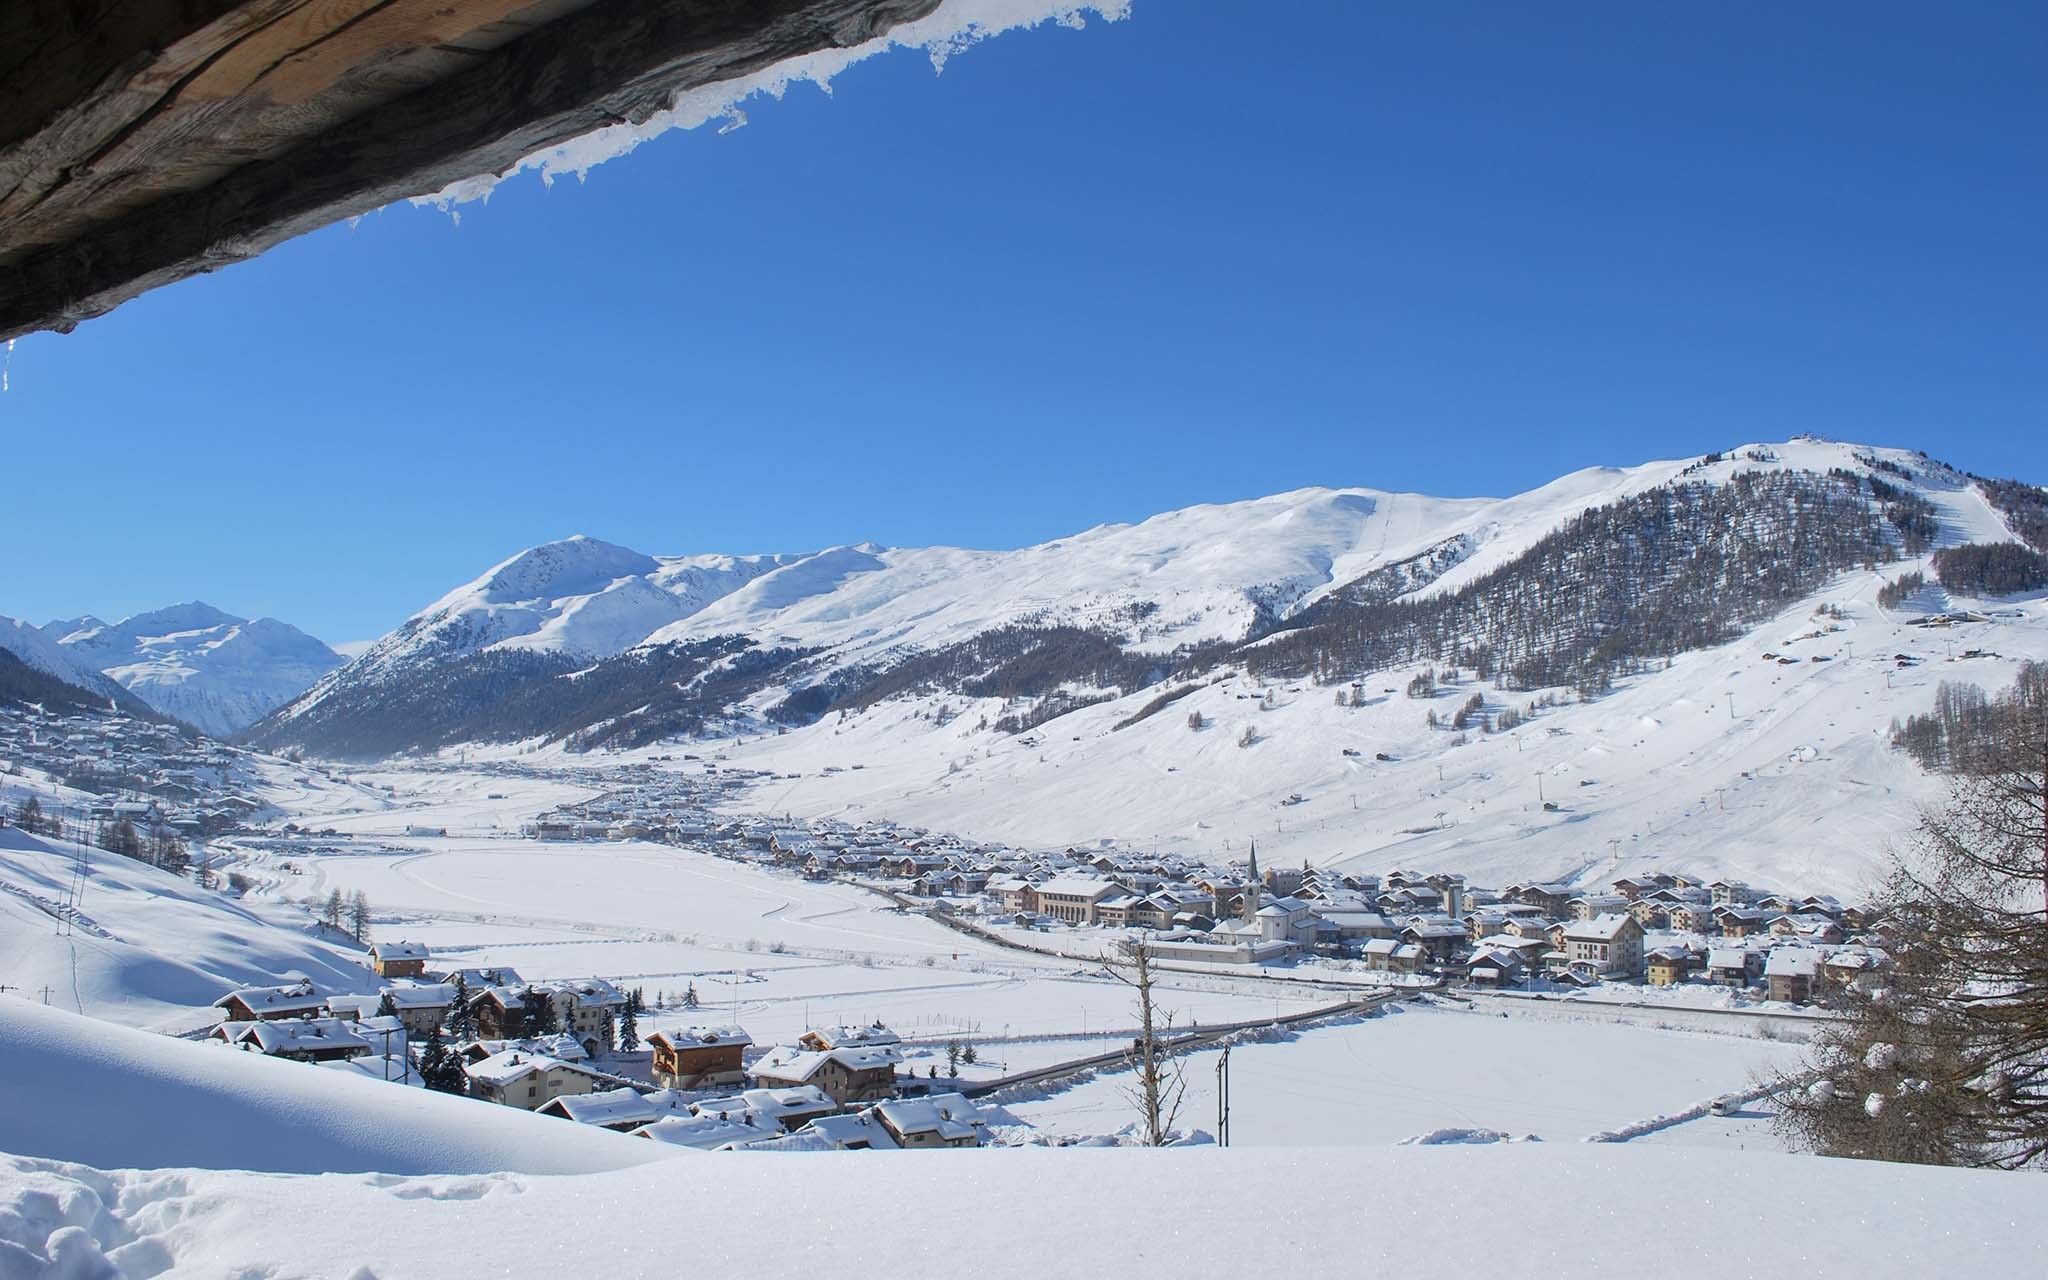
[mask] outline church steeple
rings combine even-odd
[[[1248,923],[1255,923],[1256,915],[1260,907],[1260,895],[1262,884],[1259,872],[1256,854],[1256,843],[1254,839],[1250,846],[1248,874],[1248,884],[1242,899],[1242,919]]]

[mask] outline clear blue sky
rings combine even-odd
[[[581,531],[653,552],[799,550],[852,541],[1014,546],[1182,505],[1328,483],[1463,494],[1516,492],[1583,465],[1639,461],[1805,431],[1918,448],[1975,470],[2048,481],[2048,5],[1295,2],[1285,7],[1138,0],[1128,22],[1012,33],[967,51],[936,78],[923,55],[903,51],[853,67],[833,87],[750,104],[748,128],[673,134],[593,172],[587,184],[517,179],[460,219],[405,206],[308,236],[252,262],[153,293],[69,335],[23,339],[0,408],[10,511],[0,614],[115,616],[185,598],[286,618],[334,642],[370,637],[519,547]]]

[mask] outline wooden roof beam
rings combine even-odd
[[[522,29],[505,0],[439,0],[420,23],[414,0],[179,0],[166,6],[207,22],[137,51],[118,41],[64,64],[72,104],[29,132],[13,127],[24,114],[0,114],[0,340],[39,329],[66,331],[149,289],[247,258],[298,234],[478,175],[506,171],[527,155],[619,121],[640,121],[667,107],[678,92],[747,75],[804,53],[858,44],[933,11],[940,0],[598,0],[480,51],[470,46]],[[393,97],[363,90],[365,67],[443,65],[392,61],[439,51],[442,39],[463,41],[460,68]],[[104,191],[82,185],[66,209],[64,183],[93,183],[91,167],[50,161],[67,147],[105,155],[132,153],[118,183],[101,174]],[[321,99],[303,114],[319,131],[264,146],[248,129],[294,119],[293,95]],[[8,210],[32,220],[38,208],[60,210],[57,239],[39,241],[9,229]],[[181,92],[206,84],[241,86],[191,118]],[[28,8],[121,9],[120,0],[26,0]],[[255,157],[224,170],[206,131],[237,138],[231,151]],[[260,40],[282,52],[277,62],[232,58],[237,48]],[[198,142],[187,186],[177,168],[179,140]],[[178,124],[155,151],[148,130],[159,112]],[[366,107],[335,122],[338,94],[362,94]],[[32,84],[18,98],[47,103],[60,90]],[[65,37],[55,27],[40,32],[43,48]],[[161,172],[132,173],[162,153]]]

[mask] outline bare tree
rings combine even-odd
[[[1843,998],[1845,1018],[1817,1037],[1812,1083],[1787,1083],[1780,1123],[1797,1140],[1825,1154],[2009,1169],[2048,1163],[2048,701],[2008,721],[1987,747],[1996,758],[1955,777],[1947,804],[1923,816],[1915,859],[1897,859],[1877,906],[1893,941],[1890,964],[1873,990],[1850,990]]]
[[[1169,1140],[1186,1090],[1182,1063],[1164,1054],[1160,1036],[1171,1028],[1171,1014],[1161,1018],[1156,1010],[1153,996],[1154,980],[1150,950],[1142,940],[1130,939],[1117,945],[1117,958],[1105,965],[1109,975],[1133,989],[1140,1017],[1140,1033],[1129,1055],[1137,1080],[1128,1092],[1141,1114],[1146,1146],[1165,1146]]]

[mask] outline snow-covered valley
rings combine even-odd
[[[24,762],[0,781],[12,817],[33,799],[60,831],[0,827],[0,1050],[33,1093],[94,1100],[82,1124],[78,1106],[0,1114],[0,1265],[75,1259],[76,1274],[207,1275],[258,1264],[275,1274],[478,1274],[493,1264],[446,1240],[520,1239],[536,1206],[617,1234],[630,1271],[675,1247],[628,1208],[686,1183],[725,1233],[749,1228],[778,1203],[763,1178],[811,1204],[852,1194],[850,1181],[971,1217],[990,1197],[1028,1195],[1069,1218],[1117,1201],[1118,1241],[1174,1227],[1160,1188],[1179,1204],[1248,1196],[1270,1218],[1419,1212],[1501,1179],[1569,1184],[1580,1212],[1660,1212],[1782,1258],[1782,1238],[1893,1194],[1969,1221],[1984,1264],[2011,1268],[2035,1243],[1983,1175],[1914,1170],[1885,1177],[1795,1153],[1772,1098],[1827,1015],[1738,972],[1734,990],[1703,972],[1709,882],[1770,904],[1722,926],[1772,949],[1867,955],[1854,909],[1944,784],[1893,742],[1946,684],[1998,690],[2048,655],[2048,591],[1993,597],[1942,587],[1935,553],[2010,538],[2004,517],[1938,463],[1814,441],[1746,448],[1747,455],[1579,474],[1509,501],[1425,499],[1370,490],[1315,490],[1189,510],[1010,553],[860,546],[807,555],[652,557],[590,539],[517,555],[458,589],[264,721],[288,759],[106,714],[86,655],[141,654],[109,675],[147,697],[153,671],[229,642],[195,624],[117,641],[91,619],[19,629],[21,661],[84,690],[84,702],[10,707],[5,739]],[[1432,600],[1463,600],[1601,505],[1860,467],[1857,494],[1914,467],[1926,544],[1822,574],[1766,613],[1580,684],[1535,684],[1457,652],[1366,669],[1292,669],[1275,654],[1365,624],[1385,602],[1426,612]],[[760,1100],[627,1131],[493,1104],[491,1072],[515,1071],[525,1054],[583,1081],[552,1096],[681,1109],[725,1101],[662,1084],[648,1039],[740,1035],[749,1073],[830,1053],[825,1036],[885,1035],[892,1085],[974,1115],[974,1145],[1009,1149],[932,1156],[960,1172],[845,1151],[781,1159],[670,1146],[660,1126],[714,1134],[722,1146],[863,1147],[853,1128],[884,1122],[859,1104],[782,1134]],[[460,733],[382,758],[304,750],[293,729],[348,703],[405,724],[405,708],[470,698],[475,673],[512,676],[509,704],[616,681],[604,724],[638,716],[641,689],[719,690],[717,709],[641,742],[499,731],[488,699],[464,708]],[[437,974],[474,976],[463,1001],[548,989],[605,1005],[574,1037],[484,1035],[470,1025],[455,1099],[417,1086],[426,1033],[401,1027],[406,1000],[438,1000]],[[1023,1150],[1127,1146],[1140,1135],[1130,1056],[1142,1025],[1130,985],[1105,963],[1126,938],[1181,948],[1158,974],[1154,1008],[1178,1043],[1171,1128],[1189,1151]],[[1499,930],[1648,910],[1642,935],[1682,967],[1670,986],[1582,972]],[[1018,899],[1094,884],[1180,906],[1170,930],[1017,909],[1001,877],[1035,880]],[[1359,941],[1286,933],[1358,918],[1418,954],[1410,938],[1456,933],[1459,945],[1421,971],[1380,969]],[[1867,1274],[1908,1273],[1936,1256],[1927,1237],[1898,1224],[1856,1240]],[[1287,922],[1276,927],[1296,941],[1199,956],[1209,940],[1258,936],[1262,891]],[[1531,962],[1498,992],[1463,967],[1504,945]],[[1304,1228],[1291,1257],[1359,1260],[1371,1248]],[[1032,692],[979,685],[1018,660],[1050,663]],[[335,1246],[320,1223],[373,1213],[379,1238]],[[296,1036],[383,1047],[294,1063]],[[256,1249],[250,1212],[289,1226],[294,1241]],[[1512,1213],[1482,1242],[1548,1257],[1518,1233]],[[1226,902],[1255,848],[1268,889]],[[875,1266],[902,1260],[889,1232],[856,1251]],[[418,954],[426,977],[377,971],[392,953]],[[1015,637],[1056,633],[1065,647],[1017,654]],[[825,689],[814,714],[785,714],[792,700]],[[298,1011],[263,1032],[268,998]],[[617,1040],[626,995],[636,1043]]]

